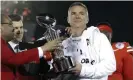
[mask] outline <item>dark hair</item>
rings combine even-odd
[[[9,16],[12,21],[20,21],[21,19],[22,18],[18,15],[14,14],[10,15]]]
[[[96,25],[97,26],[102,25],[106,25],[110,27],[111,29],[111,24],[107,22],[101,22]]]

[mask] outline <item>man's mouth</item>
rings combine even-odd
[[[23,34],[21,33],[17,33],[16,36],[19,37]]]
[[[81,20],[76,20],[73,22],[81,22]]]
[[[17,34],[16,37],[20,37],[20,34]]]

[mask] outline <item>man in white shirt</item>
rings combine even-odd
[[[75,2],[69,7],[68,12],[68,22],[70,25],[70,31],[71,35],[68,39],[64,40],[62,44],[63,44],[64,48],[64,54],[67,56],[72,56],[75,61],[76,61],[76,65],[74,68],[70,69],[75,75],[76,76],[75,79],[71,78],[68,79],[70,80],[107,80],[108,76],[109,75],[113,73],[116,69],[116,63],[114,53],[110,44],[110,43],[107,38],[104,34],[100,33],[99,29],[93,26],[87,28],[86,24],[89,22],[89,16],[87,8],[85,5],[79,2]],[[73,75],[72,77],[74,77]]]

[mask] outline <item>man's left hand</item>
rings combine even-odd
[[[81,71],[82,67],[82,65],[78,62],[76,62],[76,66],[68,71],[72,71],[75,75],[79,75]]]

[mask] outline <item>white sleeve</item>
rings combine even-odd
[[[127,48],[127,52],[130,52],[128,53],[133,52],[133,47],[132,46],[128,46]]]
[[[43,51],[41,47],[38,47],[39,58],[43,57]]]
[[[88,64],[82,66],[81,72],[80,73],[80,77],[85,77],[94,78],[98,78],[96,79],[100,78],[110,75],[116,70],[116,62],[113,50],[111,45],[107,38],[104,34],[100,33],[101,34],[97,39],[96,41],[100,41],[100,45],[97,47],[100,48],[98,52],[100,53],[98,53],[100,57],[100,62],[96,64],[92,65],[88,65]]]

